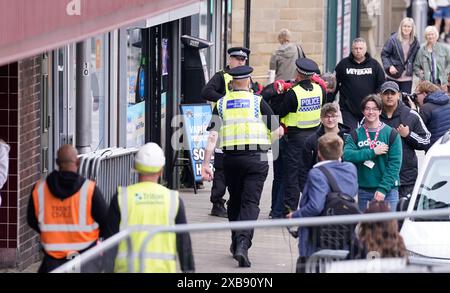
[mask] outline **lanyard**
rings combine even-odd
[[[380,122],[378,127],[373,141],[371,139],[369,133],[368,128],[365,124],[364,127],[365,131],[367,139],[368,139],[370,149],[374,149],[376,145],[380,130],[381,130],[382,123]]]

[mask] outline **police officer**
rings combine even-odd
[[[71,254],[79,254],[96,245],[100,237],[108,237],[107,221],[107,207],[101,192],[94,182],[86,179],[77,174],[79,163],[77,150],[71,145],[64,145],[58,150],[56,162],[59,168],[51,173],[43,180],[38,181],[33,188],[28,207],[27,218],[29,226],[40,234],[40,239],[44,254],[43,261],[37,272],[42,273],[50,272],[71,259]],[[96,260],[80,267],[82,272],[100,273],[101,269],[100,262]]]
[[[285,192],[284,204],[286,208],[285,213],[286,214],[297,209],[300,194],[299,179],[299,170],[301,170],[303,160],[302,155],[303,147],[308,137],[315,132],[320,124],[320,110],[326,96],[325,91],[316,83],[311,82],[311,78],[319,69],[317,64],[313,60],[306,58],[300,58],[296,60],[297,75],[296,80],[297,84],[284,94],[273,98],[271,106],[275,113],[282,117],[281,121],[287,128],[287,139],[288,141],[285,156],[284,172]]]
[[[111,230],[114,234],[130,226],[141,225],[168,225],[183,224],[187,223],[183,203],[177,192],[168,189],[157,183],[165,163],[165,158],[162,150],[156,143],[148,143],[140,148],[135,158],[135,169],[139,174],[139,182],[133,185],[118,188],[118,192],[113,197],[108,214]],[[156,235],[148,247],[146,253],[148,257],[145,261],[144,272],[172,273],[176,271],[176,256],[178,252],[181,270],[185,272],[191,272],[195,270],[190,237],[188,233],[161,233]],[[122,241],[119,246],[114,266],[114,272],[128,272],[127,241]],[[145,232],[136,232],[131,235],[134,259],[134,272],[139,271],[139,262],[137,258],[141,244],[149,233]]]
[[[202,179],[209,181],[213,179],[213,172],[208,166],[220,132],[220,146],[224,153],[224,166],[226,182],[230,195],[228,207],[228,221],[251,220],[257,220],[259,213],[259,203],[264,183],[268,173],[268,162],[265,154],[271,145],[271,131],[273,137],[278,138],[283,134],[283,129],[278,126],[278,121],[271,109],[261,96],[255,95],[250,89],[250,75],[253,69],[247,66],[240,66],[229,70],[229,74],[233,76],[232,89],[229,93],[218,101],[213,113],[213,118],[209,126],[210,134],[208,140],[205,156],[202,167]],[[248,255],[248,250],[252,244],[253,228],[248,230],[232,231],[232,241],[230,250],[240,267],[251,267]]]
[[[233,77],[226,72],[238,66],[244,65],[250,53],[250,50],[244,47],[233,47],[227,50],[229,56],[227,68],[216,73],[204,87],[201,93],[201,98],[215,103],[221,98],[230,92],[230,83]],[[211,211],[211,215],[221,217],[227,217],[227,211],[224,205],[225,201],[223,198],[226,191],[225,177],[223,167],[223,152],[218,148],[216,148],[214,156],[214,167],[215,171],[210,200],[213,205]]]

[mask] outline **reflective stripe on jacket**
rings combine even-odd
[[[56,197],[51,193],[45,180],[42,180],[36,184],[32,194],[35,208],[35,212],[41,233],[41,243],[47,254],[54,258],[59,259],[65,258],[71,253],[86,249],[99,239],[99,226],[94,220],[91,213],[92,202],[95,186],[94,181],[86,180],[78,191],[71,196],[62,200]]]
[[[218,101],[218,113],[222,120],[222,125],[220,129],[220,147],[225,148],[230,146],[247,145],[271,145],[270,132],[264,123],[260,109],[261,97],[250,92],[240,91],[230,92],[230,93]]]
[[[312,83],[313,87],[313,91],[308,91],[303,89],[299,84],[292,88],[295,93],[297,98],[298,104],[297,112],[292,112],[287,115],[281,119],[281,122],[285,124],[288,127],[297,127],[302,129],[306,129],[315,127],[319,126],[320,122],[320,115],[321,107],[323,100],[322,92],[321,88],[318,84]]]
[[[175,225],[175,220],[178,210],[179,203],[178,192],[170,190],[156,183],[148,182],[142,182],[126,187],[118,187],[118,199],[121,215],[121,220],[120,229],[123,230],[129,227],[142,225],[161,226]],[[157,233],[149,243],[144,253],[145,263],[143,272],[150,273],[172,273],[176,272],[176,233]],[[115,272],[139,272],[139,254],[143,243],[149,232],[134,232],[130,235],[132,251],[129,253],[134,263],[128,263],[128,247],[126,239],[119,244],[118,254],[115,261]]]

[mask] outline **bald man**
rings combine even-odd
[[[40,234],[44,254],[44,258],[38,272],[42,273],[49,272],[71,259],[73,254],[82,253],[96,244],[99,238],[108,238],[107,221],[107,207],[103,195],[93,181],[88,180],[77,174],[79,163],[77,150],[71,145],[64,145],[58,150],[56,162],[58,169],[49,174],[44,180],[39,180],[32,189],[27,212],[27,219],[29,226]],[[101,272],[100,260],[81,267],[81,272]]]

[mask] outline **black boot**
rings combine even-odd
[[[251,262],[249,261],[248,254],[248,249],[244,242],[242,241],[237,244],[237,246],[235,252],[233,256],[238,262],[239,263],[239,267],[251,267]]]
[[[214,216],[220,217],[227,218],[227,211],[225,207],[223,202],[217,202],[213,204],[211,211],[211,215]]]

